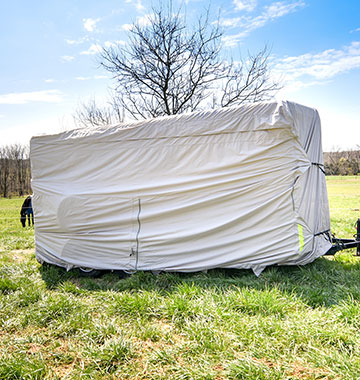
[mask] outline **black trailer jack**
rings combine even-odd
[[[336,238],[334,235],[331,240],[333,245],[325,254],[326,255],[334,255],[339,251],[352,248],[356,248],[356,256],[360,256],[360,218],[359,218],[356,223],[356,234],[354,235],[354,239],[344,239]]]

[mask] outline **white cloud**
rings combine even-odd
[[[87,37],[83,37],[81,38],[80,38],[76,40],[65,39],[65,42],[70,45],[78,45],[83,43],[89,39]]]
[[[339,74],[350,71],[350,70],[360,68],[360,41],[356,41],[340,49],[329,49],[322,52],[313,54],[309,53],[298,56],[288,57],[281,60],[274,66],[274,71],[283,76],[286,81],[293,83],[297,81],[308,83],[312,81],[325,81],[330,79]]]
[[[86,31],[87,30],[89,32],[93,32],[95,29],[96,25],[100,20],[100,18],[94,19],[90,18],[86,18],[84,19],[83,20],[83,25]]]
[[[109,79],[109,77],[105,75],[95,75],[94,78],[95,79],[97,80],[102,79]]]
[[[143,27],[149,25],[150,25],[151,21],[154,17],[154,15],[152,14],[146,14],[146,15],[139,17],[137,17],[136,22],[139,25]]]
[[[137,2],[136,0],[135,7],[137,10],[137,11],[141,12],[139,11],[144,11],[145,9],[145,8],[140,0],[138,0]]]
[[[145,10],[145,7],[143,5],[141,0],[125,0],[126,3],[130,4],[134,4],[134,5],[136,9],[136,10],[140,12]]]
[[[122,27],[122,29],[126,31],[130,31],[133,27],[133,24],[123,24]]]
[[[76,80],[80,81],[84,81],[93,79],[97,80],[104,79],[109,79],[109,77],[105,75],[94,75],[93,77],[89,76],[87,77],[79,76],[75,78]]]
[[[257,5],[257,1],[255,0],[233,0],[233,4],[235,5],[235,9],[239,11],[246,11],[250,12],[254,10],[255,9]]]
[[[147,26],[151,24],[151,19],[155,16],[152,14],[145,14],[147,15],[137,17],[135,23],[142,27],[143,27]],[[126,31],[130,31],[133,27],[133,24],[123,24],[122,27],[122,29]]]
[[[239,33],[233,35],[225,36],[223,40],[226,46],[234,46],[251,32],[266,25],[266,24],[286,15],[292,13],[305,6],[305,4],[303,0],[290,1],[292,2],[284,1],[278,1],[264,7],[261,14],[257,16],[244,16],[220,20],[220,25],[227,27],[238,27],[242,29]]]
[[[37,102],[58,103],[63,100],[63,94],[58,90],[44,90],[42,91],[37,91],[16,93],[0,94],[0,104],[25,104],[33,102]]]
[[[339,149],[358,149],[358,145],[360,140],[360,133],[358,111],[352,112],[351,111],[345,112],[341,109],[322,105],[316,107],[321,117],[322,131],[322,143],[324,151],[329,151]]]
[[[236,17],[232,18],[225,18],[220,20],[220,23],[222,25],[220,26],[233,28],[239,26],[243,20],[243,18],[241,17]]]
[[[49,117],[44,116],[41,112],[39,112],[31,118],[27,120],[21,120],[3,127],[1,125],[1,129],[2,144],[6,145],[16,143],[28,144],[32,136],[53,133],[58,133],[65,129],[69,129],[70,127],[75,128],[73,117],[70,115],[66,116],[56,115]]]
[[[106,41],[104,44],[105,47],[108,48],[115,47],[119,45],[123,46],[126,45],[126,42],[122,40],[118,40],[113,42],[111,41]]]
[[[272,20],[283,16],[287,14],[295,12],[298,8],[302,7],[306,6],[305,5],[304,1],[300,0],[297,1],[289,3],[279,1],[272,4],[266,7],[265,6],[265,11],[261,17],[259,21],[260,24],[265,23],[269,20]]]
[[[85,81],[91,79],[91,77],[86,77],[78,76],[80,77],[76,77],[75,79],[81,81]]]
[[[117,45],[113,42],[109,41],[105,41],[104,46],[107,48],[114,47]]]
[[[50,78],[48,79],[43,80],[46,82],[44,83],[52,83],[57,82],[57,80]]]
[[[66,55],[65,55],[60,58],[64,61],[65,61],[69,62],[75,59],[75,57]]]
[[[80,52],[80,54],[85,55],[91,55],[98,54],[102,49],[101,45],[97,44],[91,44],[91,45],[88,50],[87,50]]]

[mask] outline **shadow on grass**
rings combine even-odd
[[[185,284],[191,285],[203,290],[215,290],[219,292],[223,292],[229,289],[244,288],[261,291],[275,288],[285,294],[294,294],[311,307],[330,306],[338,304],[349,299],[360,300],[360,261],[354,260],[350,254],[343,254],[335,259],[320,258],[310,264],[303,266],[274,266],[266,268],[260,277],[256,277],[251,270],[212,269],[207,272],[185,273],[175,273],[163,272],[157,275],[150,272],[138,272],[124,278],[117,273],[105,272],[98,278],[83,278],[77,270],[68,271],[52,265],[44,265],[40,267],[40,273],[48,288],[53,289],[63,288],[63,284],[73,284],[73,288],[67,286],[67,291],[82,292],[93,292],[110,291],[121,292],[154,291],[160,294],[168,295],[177,291],[179,287]]]

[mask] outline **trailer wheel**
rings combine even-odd
[[[95,278],[99,277],[104,273],[100,270],[99,270],[83,267],[78,267],[80,276],[84,277]]]

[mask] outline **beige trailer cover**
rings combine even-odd
[[[252,268],[257,275],[267,266],[275,264],[288,265],[309,263],[326,252],[331,246],[328,237],[330,221],[322,154],[320,119],[316,110],[290,102],[274,102],[160,118],[109,127],[79,129],[54,135],[34,137],[31,141],[31,154],[33,198],[35,221],[36,255],[39,261],[51,263],[68,268],[81,267],[100,269],[184,271],[196,271],[219,267],[226,268]]]

